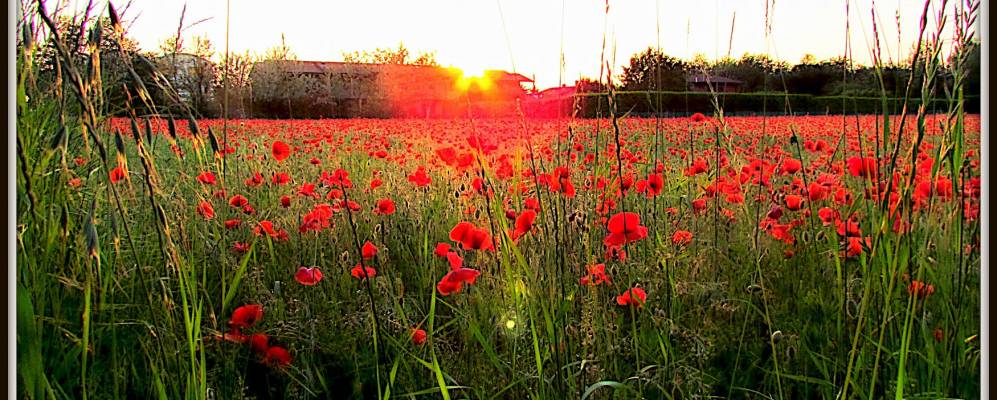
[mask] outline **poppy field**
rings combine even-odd
[[[512,119],[408,120],[186,121],[115,119],[106,121],[107,136],[79,139],[40,159],[48,173],[31,183],[30,225],[20,226],[18,320],[31,321],[19,359],[24,390],[44,397],[235,398],[778,398],[975,397],[980,385],[979,115],[928,115],[924,119],[875,116],[718,117],[698,114],[685,118],[655,119],[530,120]]]

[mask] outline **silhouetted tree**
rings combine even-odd
[[[344,52],[342,55],[344,62],[363,63],[392,64],[438,66],[435,56],[435,52],[421,52],[413,59],[409,50],[405,47],[403,43],[399,43],[398,49],[384,48],[377,48],[371,51],[362,51]]]
[[[649,47],[648,49],[631,57],[629,65],[623,67],[622,82],[622,90],[651,90],[682,91],[686,89],[685,75],[686,71],[686,63],[680,59],[666,55],[659,51]]]

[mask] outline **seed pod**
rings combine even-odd
[[[100,44],[102,40],[102,33],[103,29],[101,28],[100,24],[96,24],[91,30],[90,34],[88,38],[91,46],[99,51],[100,47]]]
[[[795,346],[789,345],[791,346],[787,346],[786,353],[787,360],[788,359],[793,359],[798,351],[797,350]]]
[[[22,31],[22,43],[23,47],[28,54],[33,50],[34,44],[34,37],[33,39],[34,31],[34,27],[32,22],[26,26]]]
[[[220,154],[219,145],[215,136],[212,130],[209,126],[208,131],[209,143],[210,143],[212,150],[215,154]]]
[[[123,141],[120,130],[115,130],[115,143],[116,149],[119,155],[120,156],[124,154],[125,153],[125,149]]]
[[[199,136],[200,132],[198,126],[196,122],[191,115],[188,115],[187,119],[188,121],[188,125],[192,135],[195,136]]]
[[[144,119],[145,124],[145,128],[146,138],[147,144],[151,145],[152,143],[152,139],[153,131],[152,133],[151,123],[147,116]]]
[[[65,149],[68,134],[65,125],[61,125],[59,129],[54,136],[50,146],[51,149],[54,150],[61,148]]]
[[[137,121],[133,116],[131,119],[130,117],[130,125],[132,130],[133,138],[138,144],[141,140],[141,136],[139,127]]]
[[[95,258],[99,257],[99,239],[94,220],[93,214],[96,204],[94,199],[91,204],[91,209],[84,226],[84,235],[88,253],[91,257]]]
[[[116,30],[120,30],[121,28],[119,16],[112,3],[108,1],[108,9],[109,17],[112,27]]]
[[[172,114],[168,119],[168,132],[172,139],[175,141],[177,140],[177,136],[175,122],[172,116]]]

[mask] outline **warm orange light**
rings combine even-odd
[[[468,91],[473,86],[482,91],[485,91],[489,89],[493,86],[493,82],[485,75],[485,70],[471,71],[464,69],[460,69],[456,84],[457,88],[461,91]]]

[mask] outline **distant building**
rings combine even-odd
[[[530,95],[523,103],[523,108],[526,114],[532,117],[553,118],[568,117],[572,115],[575,103],[575,97],[578,89],[574,86],[562,86],[547,89]]]
[[[178,95],[179,99],[202,115],[213,115],[216,110],[211,110],[213,103],[215,76],[216,71],[213,63],[209,60],[193,54],[183,53],[175,53],[157,57],[152,60],[158,70],[168,82]],[[162,104],[170,104],[168,102],[162,102]]]
[[[264,93],[256,93],[265,107],[274,108],[278,113],[282,107],[293,117],[448,117],[467,116],[469,111],[478,116],[492,116],[511,115],[515,112],[515,101],[526,96],[528,91],[522,85],[533,81],[523,75],[496,70],[485,71],[482,77],[465,77],[458,69],[433,66],[280,60],[258,63],[253,69],[254,92],[258,86]]]
[[[686,77],[687,90],[695,92],[710,92],[712,86],[712,91],[723,93],[731,93],[740,92],[744,82],[739,80],[712,75],[700,74],[695,75],[690,75]]]

